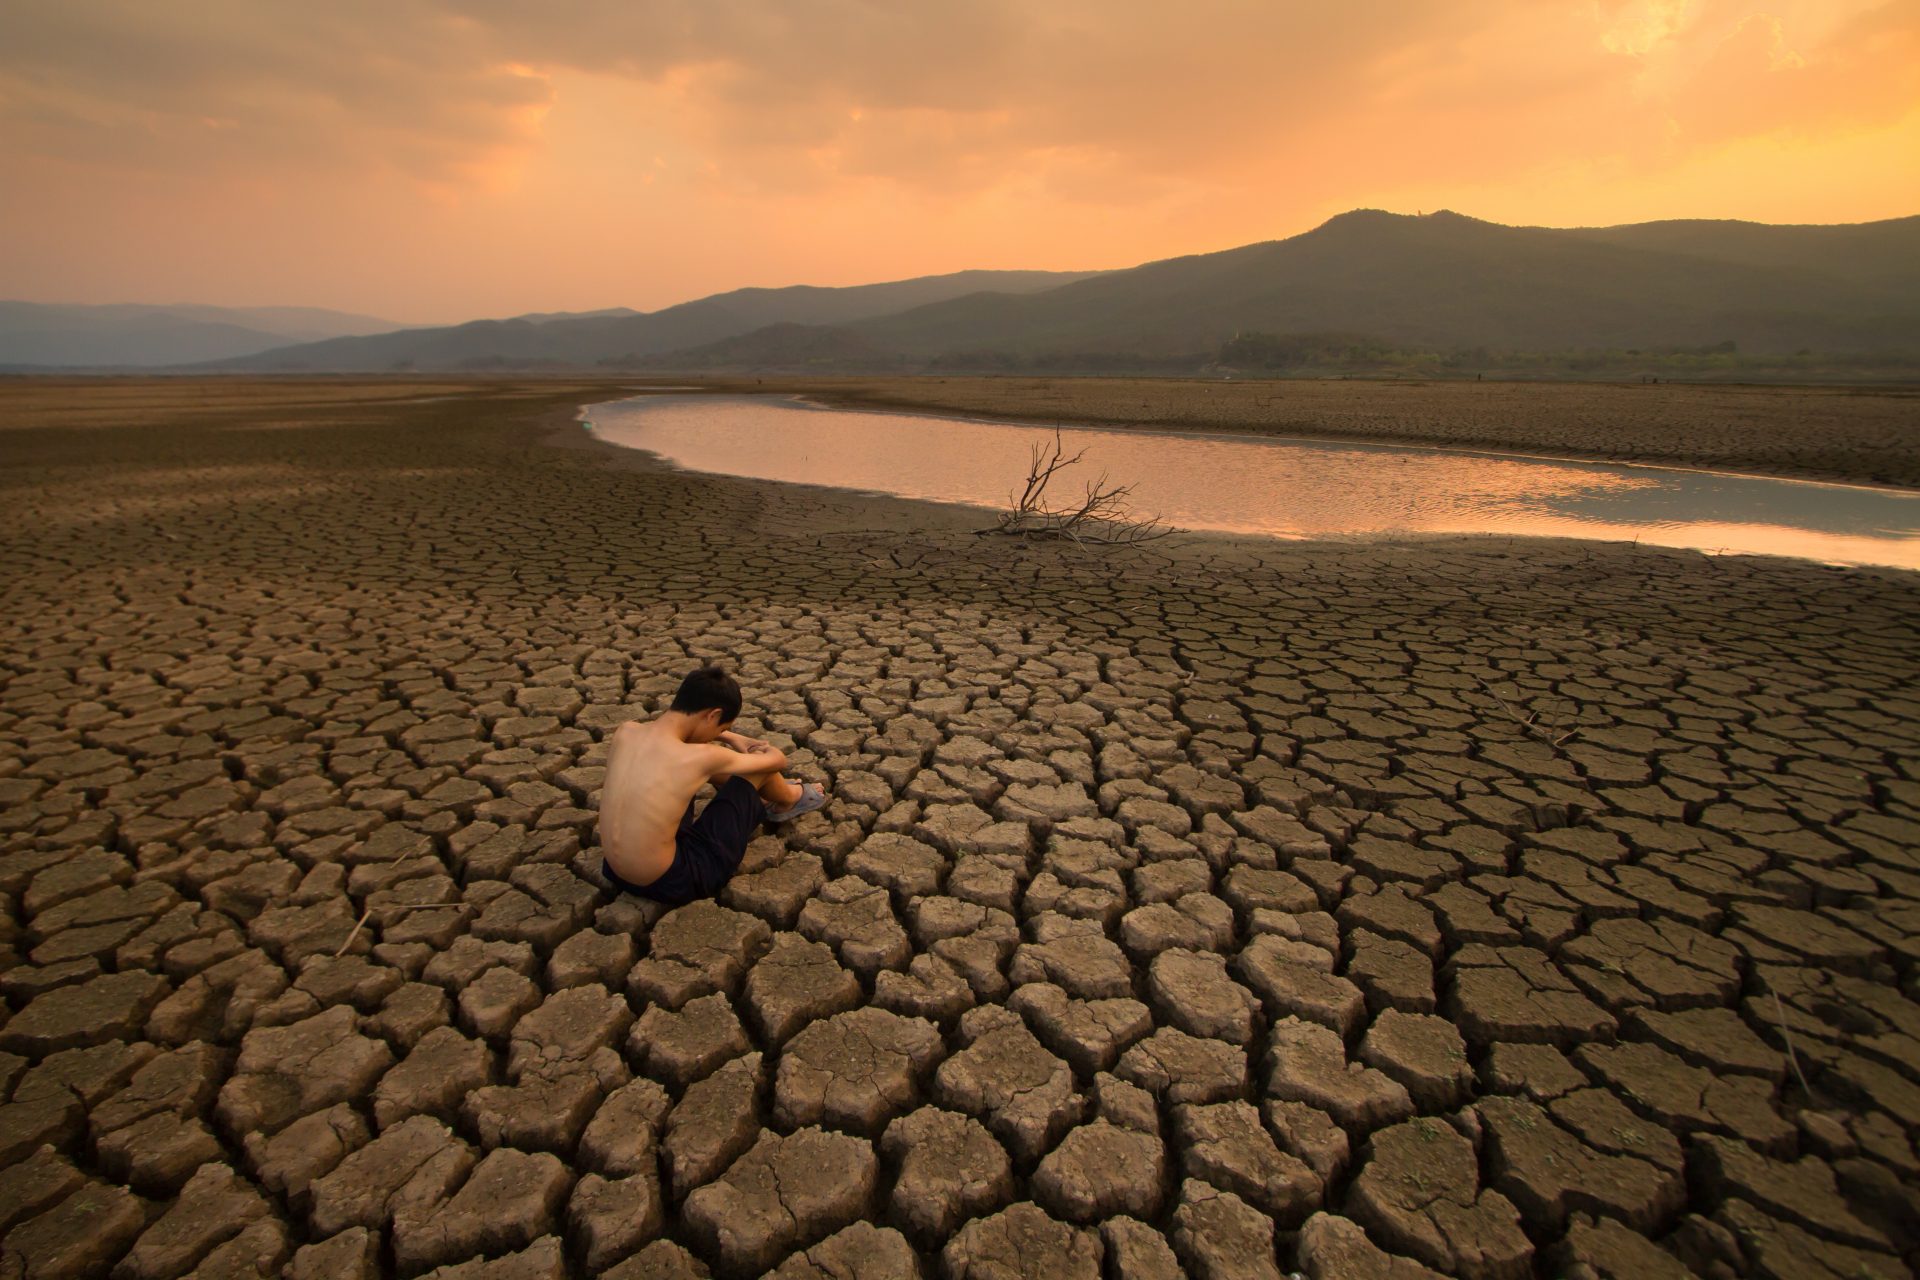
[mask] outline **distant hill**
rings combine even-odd
[[[403,326],[374,317],[314,308],[283,307],[229,308],[199,305],[74,305],[0,301],[0,368],[151,367],[232,358],[287,345],[345,335],[387,333]]]
[[[450,327],[417,329],[371,337],[352,337],[283,348],[220,363],[222,368],[240,371],[363,371],[595,365],[612,362],[635,362],[663,353],[721,341],[770,326],[799,324],[834,327],[986,290],[1013,296],[1086,279],[1095,273],[980,270],[855,287],[745,288],[692,301],[651,313],[617,311],[570,316],[483,320]]]
[[[1368,353],[1355,367],[1411,368],[1444,357],[1458,367],[1523,368],[1517,353],[1671,353],[1746,368],[1753,360],[1796,360],[1810,371],[1890,355],[1893,366],[1920,365],[1920,217],[1841,226],[1780,226],[1732,221],[1670,221],[1597,228],[1509,227],[1444,211],[1420,217],[1357,209],[1294,237],[1097,273],[972,271],[855,287],[745,288],[646,313],[617,308],[405,329],[365,317],[338,318],[372,328],[297,342],[265,342],[261,313],[183,314],[214,309],[84,309],[164,312],[183,368],[240,372],[346,372],[614,368],[660,371],[907,371],[949,369],[1181,372],[1216,364],[1257,369],[1340,366],[1344,353]],[[134,363],[124,343],[111,358],[72,335],[50,345],[43,315],[37,356],[0,351],[0,362],[46,361],[56,348],[72,363]],[[200,332],[193,347],[178,325],[246,327]],[[1595,367],[1621,367],[1612,354]]]
[[[910,360],[877,346],[852,329],[846,327],[782,323],[659,358],[663,362],[683,371],[726,371],[749,366],[791,368],[830,366],[880,370],[904,368]]]
[[[625,317],[642,314],[630,308],[617,307],[581,312],[564,312],[528,313],[512,318],[518,320],[536,323],[546,323],[561,320]]]
[[[985,291],[847,325],[842,347],[867,351],[874,362],[962,365],[997,355],[1054,355],[1056,365],[1097,367],[1120,352],[1150,359],[1208,356],[1240,333],[1366,335],[1381,342],[1444,349],[1558,350],[1701,347],[1732,342],[1741,352],[1894,352],[1920,356],[1920,217],[1848,226],[1774,226],[1734,222],[1666,222],[1593,229],[1510,228],[1448,212],[1413,217],[1371,210],[1350,212],[1293,238],[1147,264],[1022,296]],[[785,329],[731,339],[724,354],[737,367],[778,367],[798,339]],[[712,367],[717,351],[705,346],[652,359],[654,367]]]
[[[1823,225],[1774,225],[1722,220],[1675,220],[1601,228],[1581,228],[1568,232],[1573,237],[1631,248],[1684,255],[1768,269],[1805,270],[1837,280],[1911,295],[1920,289],[1920,218],[1911,217],[1861,224]]]

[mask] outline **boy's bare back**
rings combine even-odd
[[[600,803],[599,832],[603,854],[615,873],[636,884],[647,884],[661,875],[673,861],[677,826],[701,786],[736,754],[723,746],[683,741],[657,721],[624,723],[612,733]]]

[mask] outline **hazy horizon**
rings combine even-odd
[[[422,323],[626,305],[644,311],[746,285],[869,283],[973,269],[1102,269],[1293,235],[1350,208],[1453,209],[1506,225],[1603,225],[1684,217],[1817,224],[1873,221],[1920,208],[1920,24],[1911,5],[1880,0],[1566,0],[1449,0],[1412,11],[1378,0],[1340,8],[1228,2],[1186,7],[984,2],[940,13],[872,9],[849,0],[797,13],[770,4],[582,3],[562,22],[545,10],[433,0],[398,11],[353,3],[289,13],[203,1],[159,8],[121,1],[88,6],[12,6],[0,18],[0,152],[13,180],[0,210],[0,293],[82,305],[175,298],[223,306],[310,305]]]
[[[626,309],[641,312],[664,310],[714,295],[700,294],[665,301],[653,307],[641,308],[619,301],[609,301],[597,306],[554,308],[536,308],[494,315],[463,315],[431,320],[417,320],[403,316],[384,315],[368,317],[405,327],[435,327],[481,320],[501,320],[552,314],[588,314]],[[304,309],[313,305],[302,300],[253,302],[208,302],[201,300],[157,302],[145,299],[116,299],[97,302],[62,299],[5,298],[0,303],[25,302],[48,306],[144,306],[158,308],[218,307],[234,310]],[[1123,270],[1148,263],[1188,255],[1174,254],[1095,268],[1053,267],[1027,268],[1002,268],[995,263],[959,268],[955,272],[977,271],[1030,270],[1063,272]],[[752,282],[728,288],[761,288],[773,290],[794,287],[839,287],[891,283],[895,281],[850,279],[832,284],[810,280],[774,283]],[[1448,212],[1475,216],[1462,210],[1415,211],[1415,215]],[[1196,251],[1201,254],[1239,247],[1224,245]],[[1920,214],[1890,214],[1887,219],[1864,219],[1860,221],[1882,221]],[[1800,225],[1857,225],[1850,222]],[[1725,221],[1756,223],[1754,219],[1735,219]],[[1405,211],[1385,210],[1389,212],[1405,216]],[[1288,236],[1275,236],[1266,240],[1284,239]],[[326,308],[352,314],[343,308]],[[1651,219],[1646,221],[1675,221],[1671,219]],[[1604,224],[1585,224],[1592,228]],[[1300,232],[1314,229],[1306,226]]]

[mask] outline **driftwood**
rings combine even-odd
[[[1085,486],[1085,494],[1074,507],[1054,508],[1048,504],[1047,487],[1056,474],[1082,460],[1085,449],[1067,457],[1057,428],[1052,446],[1035,443],[1025,487],[1017,497],[1009,492],[1009,508],[991,528],[975,531],[980,534],[1000,534],[1033,538],[1059,538],[1081,543],[1133,544],[1164,536],[1175,531],[1154,516],[1138,517],[1130,511],[1128,501],[1134,485],[1109,485],[1105,472]]]

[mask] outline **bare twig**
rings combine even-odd
[[[1767,981],[1768,991],[1772,999],[1790,1063],[1803,1091],[1804,1095],[1811,1101],[1813,1095],[1799,1062],[1777,990]]]
[[[401,913],[414,910],[449,909],[459,909],[466,904],[459,902],[443,903],[401,904],[386,904],[377,908],[370,905],[364,909],[354,927],[332,955],[336,958],[344,954],[376,909],[386,912]]]
[[[1068,509],[1054,509],[1047,504],[1046,491],[1056,473],[1083,460],[1085,449],[1067,457],[1058,428],[1051,446],[1036,443],[1032,449],[1028,476],[1018,497],[1009,491],[1009,509],[992,528],[976,531],[1028,537],[1060,538],[1077,543],[1138,543],[1173,532],[1156,517],[1136,518],[1127,507],[1134,485],[1109,485],[1106,472],[1087,484],[1078,505]]]
[[[332,955],[336,958],[341,956],[351,944],[371,915],[372,906],[365,908],[356,924],[339,947]]]
[[[1557,749],[1577,736],[1580,730],[1576,727],[1557,735],[1545,726],[1536,723],[1540,712],[1530,712],[1523,716],[1482,679],[1476,676],[1476,681],[1487,695],[1493,698],[1504,713],[1516,723],[1524,734]],[[1557,718],[1553,728],[1557,728],[1560,722]]]

